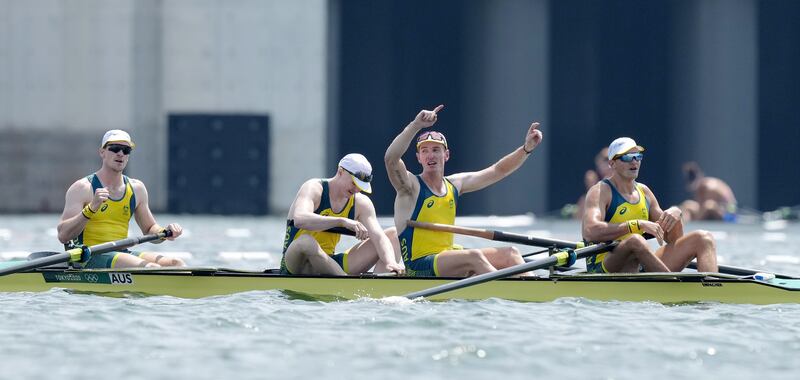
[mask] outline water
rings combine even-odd
[[[366,299],[343,302],[322,302],[296,299],[280,292],[254,292],[195,300],[168,297],[118,298],[73,294],[56,290],[45,293],[0,293],[0,379],[79,378],[180,378],[203,379],[229,378],[424,379],[501,377],[511,379],[546,378],[613,379],[657,378],[661,379],[706,377],[740,379],[794,377],[799,368],[795,360],[800,351],[800,304],[763,306],[710,304],[666,306],[654,303],[599,302],[582,299],[563,299],[547,303],[519,303],[496,299],[477,302],[451,301],[438,303]],[[278,218],[242,218],[159,216],[160,222],[178,221],[189,231],[175,242],[142,246],[150,250],[182,253],[192,266],[222,266],[253,269],[276,266],[282,242],[283,220]],[[736,225],[690,224],[689,229],[704,228],[715,232],[723,264],[760,268],[800,275],[800,258],[795,247],[800,243],[800,225]],[[13,251],[59,250],[53,229],[58,216],[0,216],[0,255],[13,256]],[[459,224],[504,226],[503,230],[574,240],[580,227],[572,221],[537,221],[521,218],[460,218]],[[472,247],[487,244],[481,239],[458,237],[456,241]]]

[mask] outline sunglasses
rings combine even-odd
[[[616,158],[620,160],[620,161],[628,163],[635,160],[640,162],[643,158],[643,154],[639,152],[640,153],[627,153]]]
[[[417,148],[422,143],[428,141],[439,142],[443,144],[447,149],[447,143],[446,139],[442,133],[434,131],[429,131],[423,133],[418,136],[417,141]]]
[[[354,173],[342,167],[343,170],[352,175],[356,178],[364,182],[371,182],[372,178],[373,178],[372,174],[367,174],[363,172],[358,172]]]
[[[118,144],[110,144],[106,146],[107,150],[113,153],[117,153],[121,151],[124,155],[128,155],[132,152],[132,147],[124,145]]]

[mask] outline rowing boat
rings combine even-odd
[[[41,292],[53,289],[64,289],[71,292],[98,294],[112,296],[141,295],[164,295],[185,298],[198,298],[254,291],[276,290],[313,299],[336,300],[400,296],[459,280],[452,278],[427,278],[393,277],[368,274],[357,276],[296,276],[282,275],[273,271],[253,271],[211,268],[140,268],[81,270],[51,267],[22,272],[0,277],[0,292]],[[478,300],[493,298],[530,302],[546,302],[566,297],[576,297],[604,301],[649,301],[667,304],[705,302],[756,304],[800,303],[800,278],[775,278],[768,280],[756,280],[752,276],[746,277],[715,273],[680,272],[676,273],[597,274],[554,274],[549,276],[512,278],[488,282],[429,297],[432,301],[453,299]]]

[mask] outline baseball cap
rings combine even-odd
[[[367,193],[371,193],[372,167],[366,157],[357,153],[351,153],[344,156],[339,162],[338,166],[348,172],[352,178],[353,181],[360,190]]]
[[[106,146],[108,143],[121,142],[127,142],[133,149],[135,146],[129,134],[122,130],[117,129],[113,129],[106,132],[103,137],[101,143],[101,148]]]
[[[608,157],[609,161],[614,159],[616,156],[624,154],[631,150],[631,149],[636,148],[640,152],[644,151],[645,149],[637,144],[634,140],[628,137],[621,137],[616,139],[609,145],[608,150]]]

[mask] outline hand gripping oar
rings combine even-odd
[[[88,247],[81,247],[68,250],[65,252],[41,258],[28,261],[18,265],[0,269],[0,276],[6,275],[38,268],[45,267],[50,265],[68,262],[75,262],[88,260],[91,255],[117,251],[143,243],[163,239],[172,235],[172,231],[168,229],[158,233],[118,240]]]
[[[585,258],[598,253],[612,250],[619,244],[619,240],[607,243],[603,243],[575,250],[566,250],[560,251],[555,254],[544,259],[528,262],[493,272],[486,273],[445,284],[424,290],[405,295],[406,298],[413,299],[420,297],[428,297],[482,283],[508,277],[533,270],[547,268],[551,266],[571,266],[576,260]]]
[[[490,240],[521,244],[530,246],[549,247],[554,247],[560,249],[568,248],[573,249],[584,247],[583,243],[554,239],[540,238],[519,234],[493,230],[489,230],[434,223],[414,221],[409,220],[408,225],[414,228],[419,228],[437,231],[447,232],[479,237]]]

